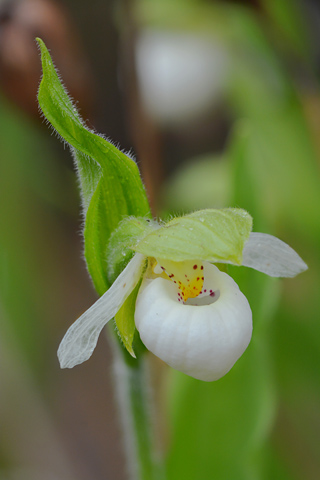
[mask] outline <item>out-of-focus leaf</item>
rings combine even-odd
[[[230,171],[228,163],[225,158],[212,155],[206,155],[193,158],[186,164],[184,164],[177,170],[173,176],[169,178],[164,187],[162,194],[164,206],[167,210],[184,213],[198,209],[213,208],[222,208],[230,204]]]
[[[304,14],[303,3],[296,0],[261,0],[264,8],[270,17],[269,20],[273,28],[277,28],[278,38],[281,38],[282,47],[289,51],[294,50],[306,60],[310,58],[310,40],[308,37],[309,32],[307,28],[308,25],[306,16]]]
[[[234,134],[237,138],[233,143],[233,148],[243,148],[246,167],[241,173],[238,169],[241,179],[241,185],[236,184],[236,188],[246,189],[246,174],[250,177],[249,186],[259,192],[255,199],[260,203],[261,213],[267,218],[270,225],[283,224],[283,229],[288,228],[303,231],[308,235],[312,232],[319,234],[320,225],[315,216],[315,205],[319,205],[320,199],[318,160],[310,129],[295,85],[280,58],[264,37],[264,47],[260,52],[256,45],[263,45],[263,34],[257,27],[255,36],[261,40],[257,43],[251,35],[253,47],[249,47],[245,37],[245,29],[239,37],[239,44],[230,51],[233,66],[228,87],[228,93],[231,106],[237,116],[245,119],[245,125],[236,125]],[[257,222],[255,211],[250,211]],[[247,208],[246,202],[242,207]]]
[[[264,198],[259,194],[261,186],[262,179],[260,175],[263,173],[258,170],[260,165],[255,162],[249,166],[247,164],[250,153],[249,139],[251,131],[249,122],[241,121],[236,127],[231,138],[227,155],[228,159],[231,163],[232,173],[232,202],[241,201],[243,208],[250,209],[250,213],[254,220],[254,231],[263,231],[259,224],[259,219],[263,217],[265,223],[264,206]]]
[[[280,116],[276,115],[269,120],[261,123],[256,120],[254,124],[248,120],[237,125],[234,132],[230,147],[229,155],[234,160],[235,190],[237,194],[243,193],[241,207],[248,209],[254,218],[254,230],[264,231],[258,225],[261,217],[271,225],[281,224],[283,229],[288,228],[302,232],[311,238],[312,234],[320,235],[320,227],[316,205],[320,205],[320,191],[319,187],[320,177],[317,167],[315,151],[310,138],[301,112],[293,108],[288,110]],[[251,197],[255,197],[255,202],[250,201]],[[255,214],[259,211],[260,215]],[[251,211],[248,206],[251,205]]]
[[[55,242],[58,237],[52,223],[57,218],[56,211],[72,216],[77,214],[77,208],[72,198],[75,191],[73,179],[61,163],[59,163],[34,124],[14,109],[0,95],[0,134],[1,138],[0,187],[0,220],[1,228],[0,251],[0,301],[10,320],[10,327],[27,362],[31,361],[39,373],[44,366],[44,362],[40,362],[47,347],[44,341],[39,342],[39,338],[46,333],[46,325],[43,319],[44,312],[48,311],[48,296],[45,301],[44,277],[50,283],[57,273],[57,260],[53,255],[49,256],[44,246],[51,248],[50,242]],[[51,313],[47,316],[54,315],[54,308],[50,308]],[[1,325],[6,319],[0,320]]]
[[[89,271],[97,291],[101,295],[109,286],[105,253],[110,235],[124,217],[129,215],[144,216],[150,216],[150,209],[136,163],[102,137],[94,133],[86,127],[62,85],[55,70],[51,57],[43,41],[38,39],[41,51],[43,74],[39,90],[38,99],[44,115],[64,140],[70,144],[74,154],[79,175],[83,199],[85,218],[84,236],[85,240],[85,255]]]

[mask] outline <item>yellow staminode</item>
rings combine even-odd
[[[169,279],[175,283],[176,283],[179,289],[179,300],[184,301],[184,302],[189,298],[193,298],[198,296],[202,292],[204,279],[203,272],[203,265],[201,261],[194,260],[190,261],[176,262],[168,260],[157,259],[158,263]]]

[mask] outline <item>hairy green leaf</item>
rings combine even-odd
[[[89,271],[97,291],[100,295],[110,286],[107,275],[107,265],[105,255],[106,248],[110,235],[117,227],[120,221],[127,216],[150,216],[150,209],[144,188],[139,173],[138,167],[134,161],[101,136],[88,129],[79,115],[77,110],[60,81],[49,53],[42,39],[37,39],[41,50],[43,75],[39,89],[38,98],[40,106],[46,118],[66,142],[72,147],[77,167],[82,195],[85,218],[84,236],[85,240],[85,256]]]

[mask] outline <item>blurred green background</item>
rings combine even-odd
[[[175,372],[150,355],[156,409],[155,422],[169,480],[268,480],[317,480],[320,476],[320,322],[320,218],[319,156],[320,152],[320,7],[316,1],[274,0],[231,1],[179,0],[97,0],[90,5],[82,0],[57,2],[46,0],[0,0],[0,421],[0,480],[84,480],[127,479],[121,430],[112,383],[112,357],[110,344],[102,337],[91,360],[70,371],[60,371],[55,352],[66,329],[96,298],[82,259],[81,220],[79,200],[71,156],[46,125],[38,112],[36,97],[41,71],[35,37],[40,35],[47,44],[66,86],[90,125],[136,154],[155,214],[163,217],[200,208],[234,206],[247,209],[254,218],[254,230],[276,235],[296,249],[309,266],[309,270],[295,279],[277,280],[246,268],[229,267],[229,271],[249,300],[253,311],[254,331],[250,346],[229,374],[218,382],[204,383]]]

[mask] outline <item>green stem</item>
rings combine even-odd
[[[150,390],[145,354],[140,352],[139,358],[133,359],[124,348],[120,345],[118,341],[114,341],[115,357],[115,380],[118,404],[124,431],[128,462],[130,480],[160,480],[164,478],[156,461],[153,421],[151,419],[152,408],[151,407]]]
[[[128,366],[128,372],[129,392],[131,407],[131,411],[135,435],[136,445],[140,468],[140,476],[142,480],[146,480],[156,478],[156,474],[155,467],[152,440],[152,435],[150,421],[150,406],[148,397],[148,393],[146,386],[145,364],[144,360],[138,361],[136,367]]]

